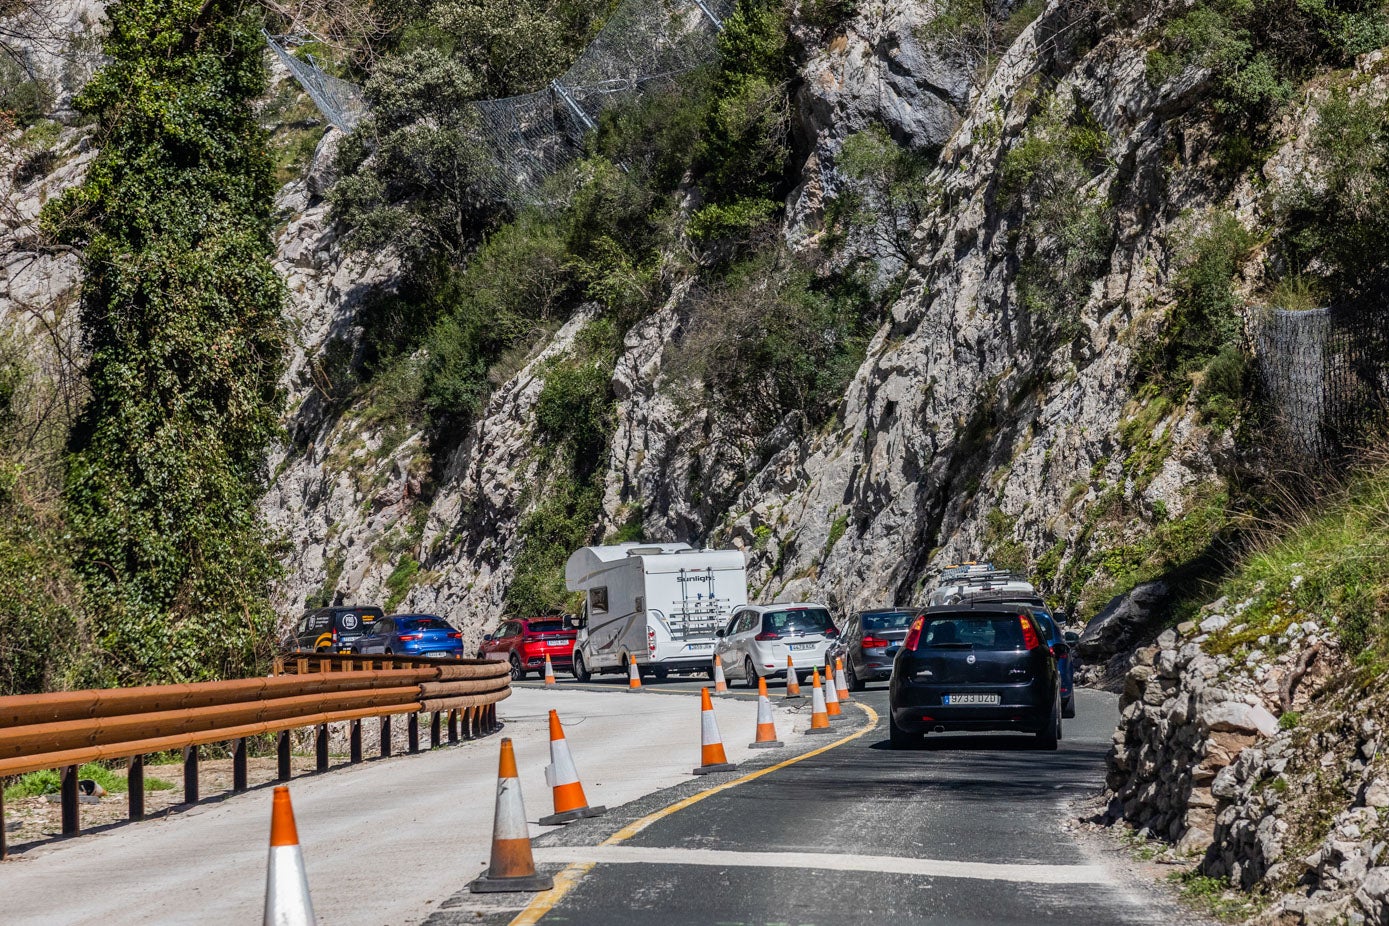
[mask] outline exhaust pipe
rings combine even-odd
[[[933,729],[933,733],[941,733],[945,732],[945,728],[941,725],[936,725]]]

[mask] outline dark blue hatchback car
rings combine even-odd
[[[1033,606],[1032,610],[1045,632],[1047,638],[1046,642],[1056,656],[1057,665],[1061,681],[1062,716],[1068,719],[1076,716],[1074,685],[1074,658],[1071,649],[1075,641],[1066,638],[1049,611]],[[1057,643],[1067,644],[1059,649]]]
[[[363,654],[402,655],[459,658],[463,656],[462,634],[438,615],[420,614],[396,614],[377,620],[369,633],[358,639],[353,646],[353,652]]]

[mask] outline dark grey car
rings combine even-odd
[[[885,608],[857,612],[847,619],[841,637],[829,655],[833,658],[843,658],[847,683],[850,690],[862,690],[867,682],[885,680],[890,678],[897,648],[905,637],[912,620],[923,611],[913,608]]]

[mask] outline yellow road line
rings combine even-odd
[[[714,795],[824,753],[865,735],[876,727],[880,716],[868,705],[853,701],[851,705],[860,708],[868,714],[868,723],[855,732],[826,745],[697,793],[658,810],[627,825],[602,842],[601,846],[617,845],[631,838],[652,824]],[[509,926],[534,926],[595,866],[595,862],[574,862],[557,874],[554,888],[537,895],[527,907],[511,922]]]

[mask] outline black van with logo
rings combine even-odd
[[[355,642],[366,633],[385,614],[381,608],[373,606],[359,607],[337,606],[317,609],[304,614],[296,625],[290,641],[290,648],[295,652],[331,652],[350,653]]]

